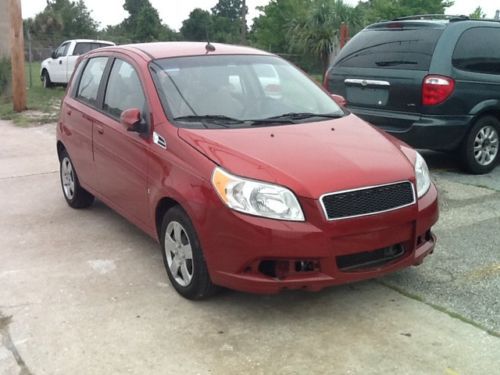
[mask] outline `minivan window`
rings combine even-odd
[[[443,32],[443,28],[421,27],[413,27],[411,28],[402,28],[366,29],[355,36],[341,51],[335,60],[334,66],[339,67],[370,68],[380,68],[412,70],[428,70],[435,47],[439,38]]]
[[[292,113],[341,116],[345,113],[321,88],[291,64],[275,56],[247,55],[210,55],[206,56],[183,57],[155,60],[151,69],[165,110],[175,120],[188,117],[191,119],[209,116],[234,120],[223,123],[224,127],[246,126],[247,122],[266,119]],[[328,118],[328,116],[303,116],[302,122],[320,121]],[[187,125],[178,122],[179,126]]]
[[[477,27],[465,31],[460,38],[456,46],[452,59],[453,66],[459,69],[474,72],[490,74],[500,74],[500,28],[484,27]]]
[[[81,76],[78,88],[76,97],[85,101],[92,105],[97,105],[97,99],[98,91],[102,76],[107,63],[108,59],[107,57],[97,57],[89,59],[89,60]]]
[[[132,65],[120,59],[116,59],[114,63],[109,77],[104,102],[104,110],[114,117],[119,118],[122,112],[127,109],[138,108],[143,112],[146,100],[140,83],[138,75]]]

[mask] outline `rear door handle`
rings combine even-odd
[[[104,129],[102,125],[96,124],[95,127],[96,125],[96,129],[99,134],[104,134]]]

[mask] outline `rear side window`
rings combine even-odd
[[[91,51],[95,49],[103,47],[108,46],[107,44],[98,43],[90,42],[81,42],[76,44],[75,49],[74,47],[73,55],[81,55]]]
[[[81,76],[78,88],[76,97],[85,101],[92,105],[97,105],[97,99],[98,91],[102,76],[107,63],[108,57],[97,57],[89,60]]]
[[[465,31],[460,38],[455,49],[452,60],[453,66],[459,69],[474,72],[490,74],[500,74],[500,28],[495,28],[479,27]]]
[[[341,67],[370,68],[382,68],[412,70],[428,70],[436,44],[444,29],[427,27],[425,28],[416,28],[372,29],[367,29],[361,32],[352,39],[341,51],[334,63],[334,66]]]
[[[104,103],[104,110],[114,117],[119,118],[122,112],[127,109],[137,108],[144,112],[145,106],[145,97],[140,82],[139,77],[132,65],[120,59],[116,59],[110,74],[106,91]]]

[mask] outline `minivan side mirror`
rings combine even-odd
[[[331,96],[335,102],[339,105],[344,107],[345,106],[347,105],[347,101],[343,96],[334,94],[331,94]]]
[[[141,115],[141,111],[137,108],[132,108],[125,110],[121,113],[120,120],[121,124],[129,131],[135,131],[133,132],[143,133],[147,131],[147,125],[143,120]]]
[[[53,51],[51,54],[51,58],[54,59],[58,58],[57,57],[57,55],[56,51]]]

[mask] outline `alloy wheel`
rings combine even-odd
[[[191,242],[185,229],[178,221],[171,221],[167,226],[165,238],[165,253],[168,267],[173,278],[180,286],[187,287],[191,282],[193,277],[194,267]]]
[[[497,131],[492,125],[488,125],[481,128],[478,132],[475,138],[474,143],[474,157],[477,163],[482,166],[486,166],[490,164],[495,160],[498,153],[499,145],[499,136]]]

